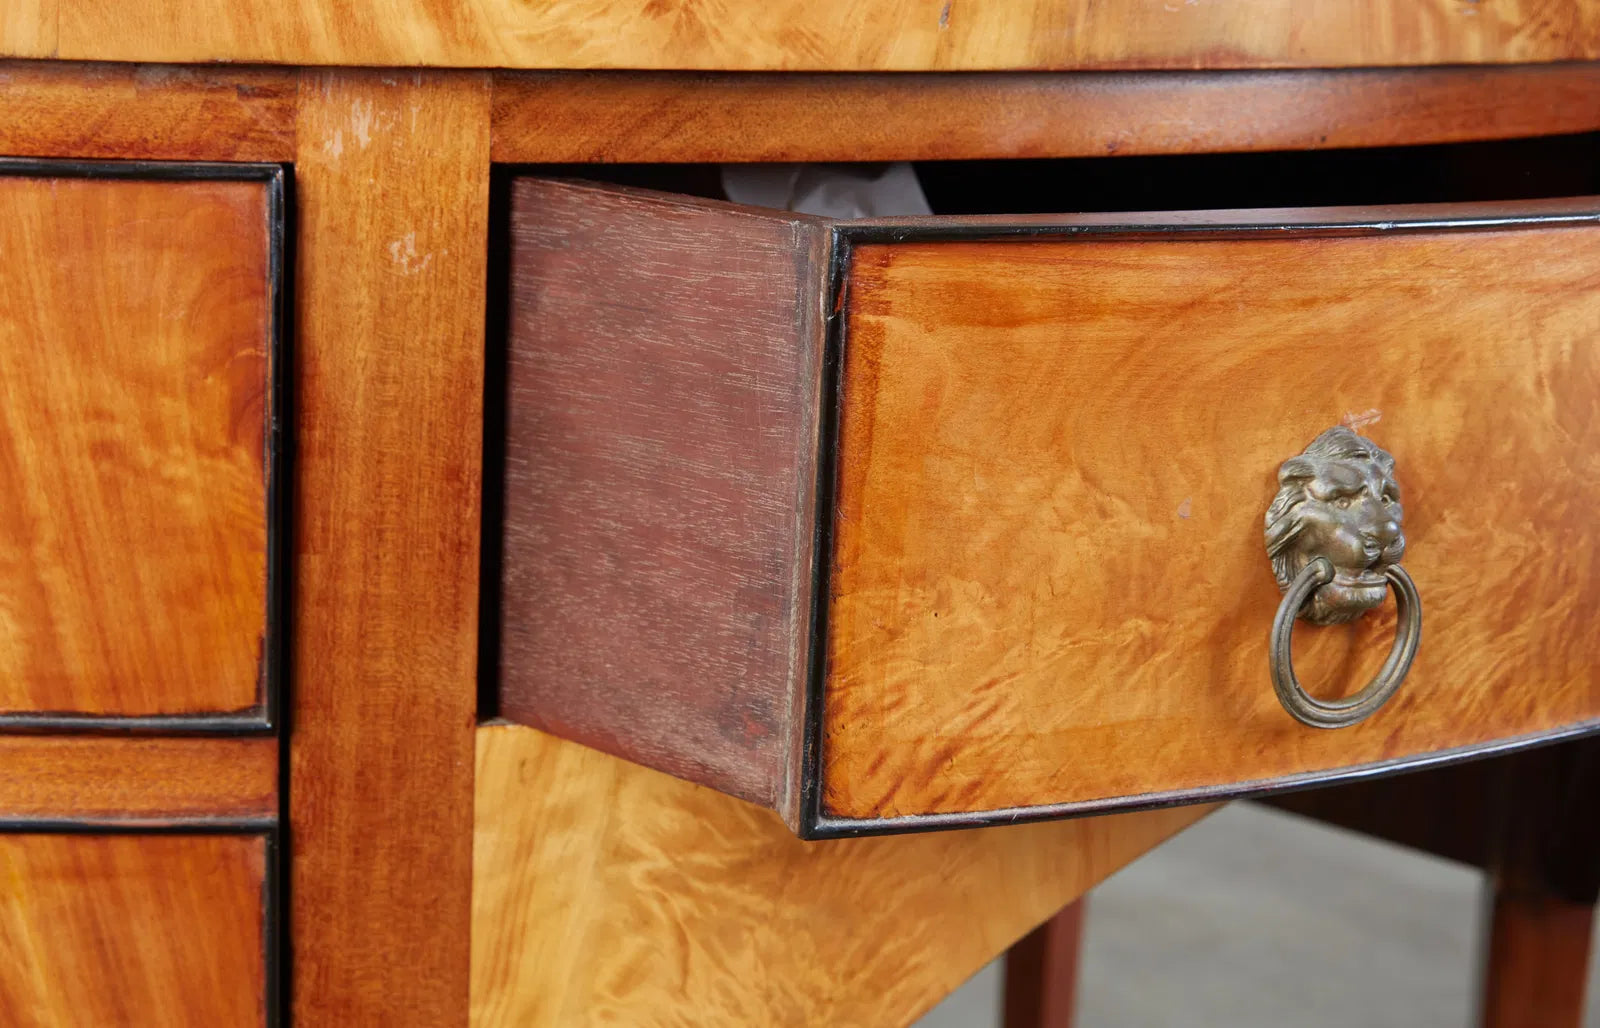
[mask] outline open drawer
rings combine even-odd
[[[836,222],[616,187],[527,178],[513,183],[499,685],[501,714],[776,809],[808,838],[1005,822],[1249,794],[1460,758],[1600,728],[1600,517],[1600,199],[1447,206]],[[1297,624],[1283,587],[1298,583],[1305,613],[1337,624]],[[1300,693],[1284,683],[1291,627]]]

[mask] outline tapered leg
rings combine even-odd
[[[1482,1028],[1577,1028],[1582,1022],[1595,908],[1592,903],[1570,899],[1539,890],[1491,880],[1481,1014]]]
[[[1600,742],[1592,741],[1529,752],[1510,762],[1495,804],[1498,809],[1488,864],[1491,899],[1488,908],[1481,1011],[1483,1028],[1577,1028],[1582,1022],[1595,908],[1600,890]]]
[[[1004,1028],[1070,1028],[1073,1017],[1086,899],[1078,899],[1012,946],[1005,959]]]

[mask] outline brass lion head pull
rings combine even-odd
[[[1274,623],[1269,653],[1275,691],[1290,714],[1309,726],[1331,728],[1353,724],[1371,715],[1395,693],[1408,671],[1420,639],[1421,607],[1414,584],[1398,562],[1405,550],[1399,487],[1394,475],[1395,461],[1386,451],[1345,427],[1334,427],[1322,433],[1299,455],[1286,460],[1279,469],[1279,489],[1266,513],[1264,536],[1268,555],[1283,596]],[[1388,660],[1373,681],[1354,697],[1320,702],[1307,694],[1293,672],[1289,643],[1296,616],[1321,626],[1347,622],[1382,603],[1391,584],[1394,588],[1401,623]]]

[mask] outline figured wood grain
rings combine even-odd
[[[704,75],[506,72],[495,75],[493,153],[498,162],[593,162],[867,161],[1060,157],[1414,145],[1600,130],[1600,65],[1562,64],[1545,66],[1149,73],[873,75]]]
[[[1600,544],[1590,512],[1600,500],[1600,229],[1580,228],[1338,237],[865,245],[855,250],[845,348],[824,740],[824,810],[856,818],[1090,801],[1258,781],[1600,722],[1600,678],[1590,652],[1600,594]],[[1332,732],[1304,728],[1280,710],[1267,677],[1267,634],[1279,599],[1260,535],[1279,464],[1328,425],[1358,424],[1395,455],[1406,500],[1407,566],[1422,593],[1422,648],[1399,696],[1366,723]],[[1296,630],[1299,676],[1320,696],[1359,689],[1387,653],[1394,628],[1393,604],[1349,627]],[[1285,221],[1283,212],[1237,212],[1191,222]],[[1288,220],[1340,220],[1335,210]]]
[[[484,357],[484,304],[488,186],[488,82],[481,74],[306,73],[300,91],[296,172],[299,207],[298,312],[298,477],[293,715],[290,804],[292,838],[293,1014],[297,1023],[444,1027],[466,1022]]]
[[[808,652],[820,373],[828,235],[818,220],[624,190],[524,179],[513,188],[500,673],[500,714],[771,807],[793,807],[788,767],[798,761],[799,715]]]
[[[0,834],[0,1004],[7,1025],[17,1028],[107,1028],[158,1024],[175,1028],[265,1025],[264,894],[267,843],[260,835],[95,835]]]
[[[247,68],[217,69],[0,60],[0,153],[14,156],[223,161],[287,161],[294,158],[296,73],[283,69]]]
[[[473,1024],[478,1028],[519,1025],[772,1026],[907,1024],[1028,930],[1116,869],[1206,813],[1201,807],[1005,828],[817,843],[800,843],[774,813],[520,726],[490,726],[479,730],[473,938]]]
[[[122,825],[165,824],[178,821],[272,819],[278,814],[278,740],[268,737],[222,738],[103,737],[16,735],[0,737],[0,821],[101,822]]]
[[[577,0],[557,6],[488,0],[468,5],[445,0],[391,0],[355,13],[337,0],[305,0],[283,4],[240,4],[232,0],[55,0],[35,16],[11,19],[0,52],[39,51],[53,33],[46,19],[55,11],[55,55],[65,59],[181,62],[236,61],[301,64],[716,70],[946,70],[1372,66],[1584,60],[1600,56],[1600,10],[1592,0],[1502,0],[1479,4],[1432,0],[1396,5],[1379,0],[1339,3],[1260,0],[1228,4],[1198,3],[1097,4],[1090,0],[1008,0],[992,3],[780,0],[762,3],[715,0]]]
[[[243,711],[260,704],[266,608],[266,470],[269,303],[267,194],[263,182],[121,181],[0,176],[0,287],[0,535],[8,541],[0,550],[0,712],[68,712],[105,715],[145,715]]]

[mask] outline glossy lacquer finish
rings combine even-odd
[[[0,716],[97,718],[225,716],[262,721],[268,674],[268,492],[272,301],[271,182],[175,179],[162,172],[140,179],[53,175],[48,165],[23,175],[10,166],[0,169],[0,371],[0,636]]]

